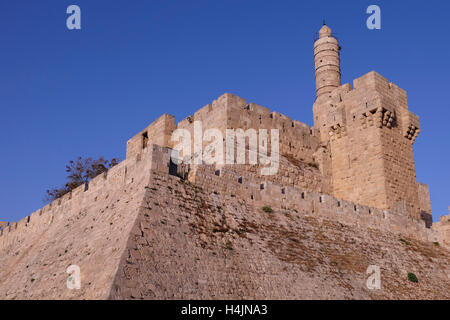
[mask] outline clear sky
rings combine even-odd
[[[341,56],[342,79],[345,84],[373,69],[408,91],[409,109],[420,116],[422,131],[414,146],[418,181],[429,184],[434,220],[447,213],[450,202],[450,97],[449,77],[450,73],[450,2],[442,0],[414,1],[392,1],[208,0],[153,1],[147,0],[70,0],[0,0],[0,182],[0,220],[15,221],[42,207],[46,189],[64,184],[65,178],[65,164],[78,156],[92,157],[125,158],[126,141],[163,113],[173,114],[178,122],[227,91],[311,125],[315,88],[312,46],[314,37],[324,19],[337,35],[342,47]],[[71,3],[81,7],[81,30],[68,30],[66,26],[66,9]],[[381,30],[369,30],[366,26],[366,9],[371,3],[381,7]]]

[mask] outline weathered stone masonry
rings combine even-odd
[[[431,209],[427,187],[416,180],[413,150],[413,144],[420,131],[419,117],[409,111],[406,92],[375,72],[371,72],[349,84],[341,85],[340,80],[339,52],[340,48],[329,27],[324,26],[319,33],[319,38],[314,45],[317,89],[317,98],[314,104],[314,128],[278,113],[230,94],[226,94],[176,125],[173,116],[164,115],[140,134],[129,141],[127,147],[127,156],[137,155],[143,144],[152,142],[172,148],[171,135],[176,128],[183,128],[193,131],[193,122],[201,121],[204,129],[217,128],[225,134],[225,129],[280,129],[280,154],[282,159],[291,161],[289,166],[281,165],[279,177],[283,176],[286,171],[293,173],[290,178],[292,185],[297,185],[357,203],[382,209],[396,208],[399,202],[405,201],[406,214],[416,219],[426,220],[428,227],[431,220]],[[295,169],[299,163],[320,167],[320,173],[311,180],[300,173]]]
[[[422,265],[425,269],[419,269],[430,282],[420,292],[428,297],[448,297],[448,283],[438,279],[447,279],[450,224],[448,216],[432,225],[428,186],[416,181],[413,151],[413,144],[420,131],[419,118],[408,109],[406,92],[375,72],[371,72],[347,84],[341,85],[339,44],[329,27],[324,25],[314,46],[317,97],[313,107],[315,123],[312,127],[264,107],[227,93],[177,124],[173,116],[165,114],[128,141],[125,160],[105,173],[16,223],[0,222],[0,299],[30,298],[89,299],[124,298],[332,298],[377,297],[359,288],[359,283],[336,278],[335,270],[323,265],[340,261],[348,268],[352,267],[352,277],[364,279],[366,263],[384,264],[392,283],[396,283],[401,268]],[[278,129],[281,134],[277,175],[260,175],[261,164],[208,165],[174,164],[170,157],[173,148],[172,133],[177,129],[186,129],[193,133],[195,121],[201,121],[204,131],[214,127],[225,135],[226,129]],[[70,264],[78,264],[83,271],[83,288],[77,292],[65,289],[66,269]],[[413,259],[398,243],[399,238],[415,239]],[[361,255],[370,247],[375,254],[360,261],[351,253],[354,244]],[[392,298],[404,284],[396,284],[383,294]],[[268,216],[260,209],[266,205],[276,213]],[[335,250],[349,251],[337,260]],[[346,294],[335,289],[345,281]],[[411,288],[406,298],[416,293],[417,288]],[[310,275],[315,266],[318,270],[315,277]],[[194,281],[200,274],[205,277]]]

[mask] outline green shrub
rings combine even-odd
[[[273,213],[273,209],[269,206],[265,206],[261,209],[265,212],[268,213]]]
[[[439,242],[433,242],[434,245],[438,247],[440,246]]]
[[[409,272],[408,275],[408,280],[414,283],[418,283],[418,279],[416,275],[413,273]]]

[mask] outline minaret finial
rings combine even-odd
[[[323,19],[323,25],[326,25],[325,19]]]

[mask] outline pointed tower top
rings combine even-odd
[[[332,35],[332,31],[325,23],[319,31],[319,38],[327,37],[331,37]]]

